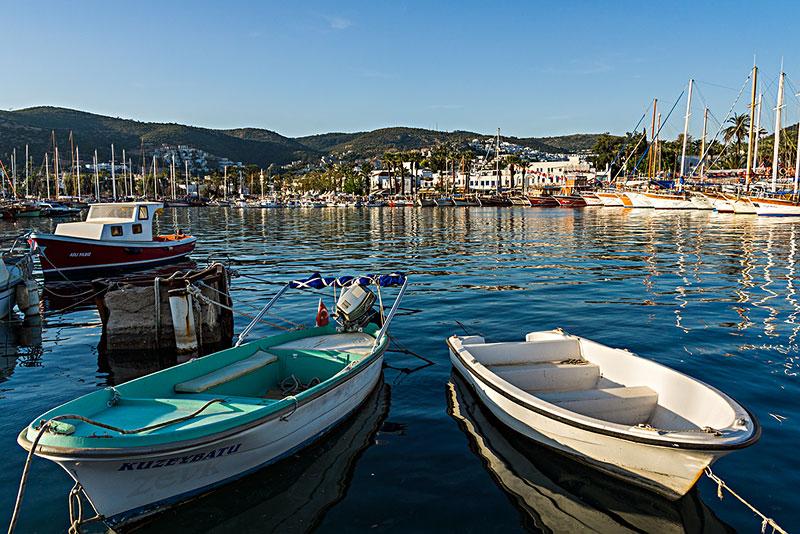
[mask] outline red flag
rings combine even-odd
[[[316,319],[316,326],[320,327],[328,325],[329,321],[329,313],[321,298],[320,297]]]

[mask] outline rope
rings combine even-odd
[[[762,519],[761,528],[761,533],[764,534],[767,526],[772,527],[772,532],[778,532],[782,534],[787,534],[787,531],[781,527],[772,519],[762,513],[738,494],[731,488],[719,477],[713,473],[710,467],[705,467],[704,472],[711,480],[717,484],[717,496],[721,501],[723,498],[723,489],[726,490],[734,497],[750,509],[754,513]]]

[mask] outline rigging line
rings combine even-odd
[[[634,138],[633,135],[620,149],[617,153],[614,158],[609,165],[609,170]],[[649,106],[650,105],[646,106],[642,116],[639,120],[635,126],[633,130],[634,135],[638,132],[638,128],[648,113]]]
[[[725,89],[733,91],[737,90],[734,88],[719,84],[711,82],[700,80],[695,79],[695,83],[702,83],[702,84]]]
[[[655,134],[654,138],[658,139],[661,131],[668,121],[671,115],[675,109],[677,105],[682,98],[686,91],[686,89],[684,89],[676,100],[666,117],[661,124]],[[645,151],[639,159],[635,165],[633,171],[635,173],[638,166],[641,162],[644,157],[649,153],[650,149],[653,145],[652,141],[647,147]]]
[[[701,156],[694,169],[698,168],[703,164],[715,142],[717,142],[717,138],[724,128],[724,124],[728,121],[734,109],[742,95],[747,85],[752,76],[748,74],[740,89],[738,94],[727,113],[723,121],[719,125],[717,132],[709,143],[704,154],[701,154]]]

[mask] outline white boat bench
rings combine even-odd
[[[214,387],[230,382],[247,374],[251,373],[268,365],[278,361],[278,357],[272,354],[260,350],[251,356],[233,363],[209,373],[184,382],[176,383],[173,390],[177,393],[203,393]]]
[[[625,425],[635,425],[649,421],[658,403],[658,393],[646,386],[634,386],[597,389],[536,393],[537,397],[545,401],[571,411],[590,417]]]

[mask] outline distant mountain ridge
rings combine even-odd
[[[314,161],[325,155],[351,154],[357,157],[375,157],[388,150],[407,150],[418,149],[444,142],[464,142],[487,135],[465,131],[442,132],[411,127],[389,127],[371,131],[347,133],[338,132],[291,138],[270,130],[250,127],[222,130],[171,123],[145,122],[101,115],[64,108],[43,106],[11,111],[0,111],[0,157],[6,160],[16,146],[18,164],[22,166],[24,145],[28,144],[35,165],[39,165],[44,153],[52,147],[51,131],[55,131],[58,147],[65,155],[70,153],[69,134],[71,130],[76,145],[82,147],[82,161],[91,158],[90,151],[97,149],[101,160],[110,159],[110,144],[114,143],[119,159],[123,148],[135,159],[140,157],[140,148],[143,144],[146,152],[163,144],[174,145],[186,145],[203,150],[217,157],[264,166],[274,163],[280,165],[299,160]],[[551,153],[585,151],[593,146],[598,134],[573,134],[575,135],[537,138],[502,137],[507,141]]]

